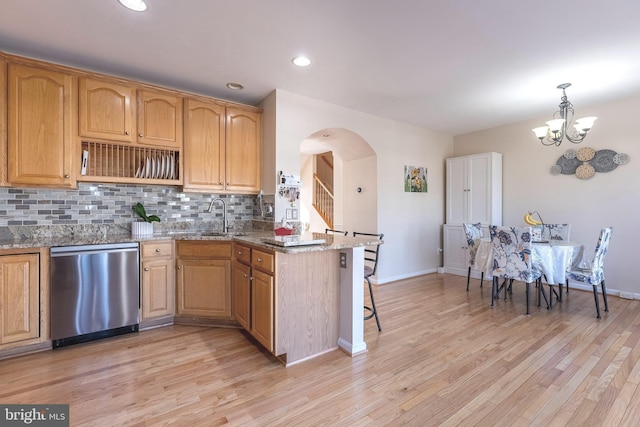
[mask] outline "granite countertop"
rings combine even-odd
[[[74,233],[61,236],[44,234],[40,235],[18,236],[11,238],[4,236],[0,239],[0,249],[35,248],[117,243],[134,242],[144,242],[166,240],[238,241],[262,248],[284,253],[299,253],[350,248],[375,245],[384,243],[374,238],[340,236],[321,233],[311,233],[314,239],[320,238],[325,239],[326,243],[306,246],[288,247],[281,247],[263,242],[261,238],[273,236],[273,232],[257,231],[249,231],[238,233],[220,234],[198,231],[181,231],[179,232],[162,232],[148,236],[135,236],[130,233],[90,233],[82,234]]]

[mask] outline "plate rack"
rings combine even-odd
[[[83,181],[93,181],[98,180],[108,182],[146,182],[176,184],[181,183],[180,158],[180,150],[155,148],[136,146],[126,146],[109,143],[82,141],[82,149],[81,170],[79,171],[78,180]]]

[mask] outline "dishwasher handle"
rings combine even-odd
[[[57,247],[52,247],[50,250],[50,257],[55,257],[70,256],[83,255],[101,253],[126,252],[138,251],[138,243],[128,243],[126,244],[111,244],[91,245],[79,246]]]

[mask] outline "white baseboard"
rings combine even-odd
[[[620,298],[632,300],[640,300],[640,293],[634,293],[626,291],[621,291],[616,289],[612,289],[607,287],[607,296],[616,296]],[[593,286],[579,282],[569,281],[569,289],[577,289],[586,291],[593,292]],[[597,291],[600,292],[600,287]]]
[[[435,273],[441,274],[446,273],[459,275],[463,276],[467,276],[467,271],[463,271],[459,269],[453,269],[445,267],[439,267],[437,268],[424,270],[419,272],[387,278],[380,281],[372,278],[372,283],[378,285],[382,285],[402,280],[416,277],[428,274]],[[616,296],[624,299],[635,300],[640,300],[640,293],[635,293],[607,288],[607,295]],[[593,289],[591,285],[586,285],[582,283],[570,281],[569,286],[570,289],[577,289],[592,292]],[[472,269],[471,278],[480,279],[480,272]],[[492,280],[491,276],[483,278],[486,280]]]
[[[383,285],[389,283],[420,276],[424,275],[438,272],[438,268],[432,268],[434,269],[429,269],[409,274],[386,278],[384,280],[372,279],[371,282],[377,285]]]

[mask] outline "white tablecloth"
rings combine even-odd
[[[582,259],[584,247],[574,242],[558,241],[554,241],[547,243],[532,243],[532,264],[538,267],[546,277],[548,283],[558,284],[559,283],[565,283],[567,269]],[[476,256],[475,268],[484,272],[486,277],[491,277],[493,269],[493,261],[491,241],[487,237],[480,240],[478,249]]]

